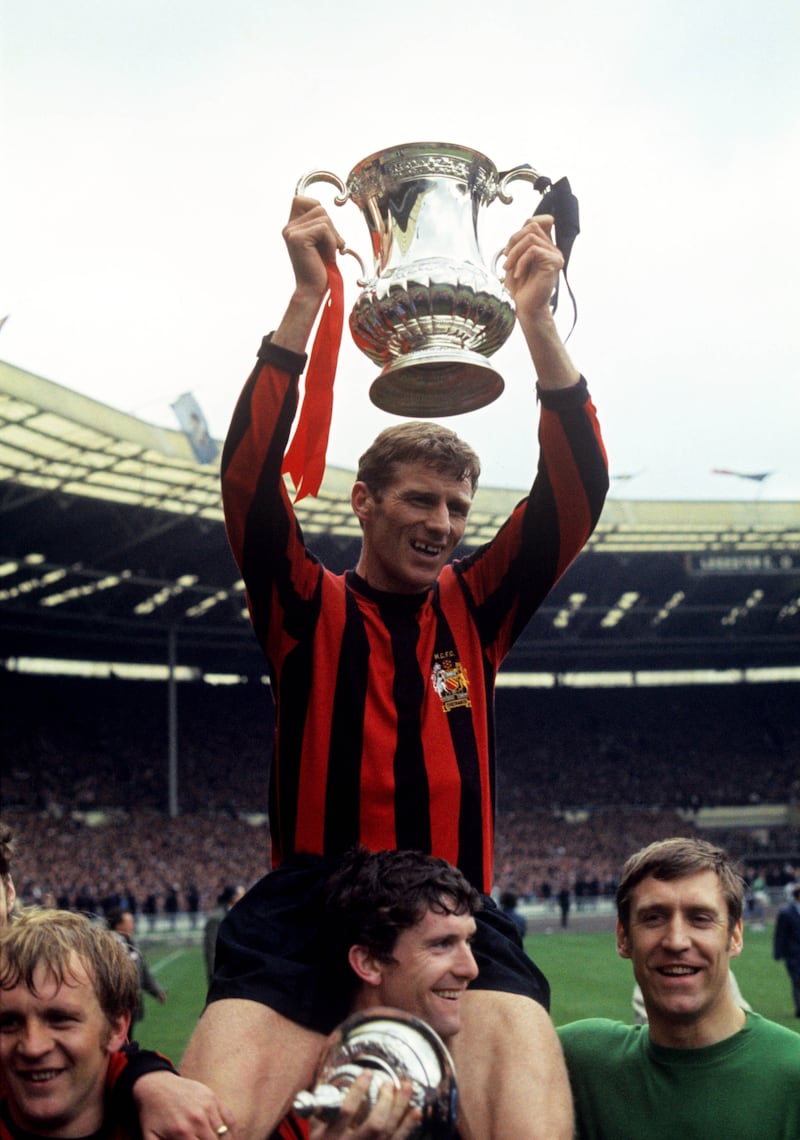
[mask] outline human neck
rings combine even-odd
[[[713,1045],[734,1035],[744,1027],[746,1020],[746,1013],[731,998],[719,1009],[700,1016],[694,1020],[677,1020],[673,1017],[660,1016],[657,1011],[648,1011],[649,1022],[648,1026],[650,1039],[655,1044],[666,1048],[685,1049],[695,1049]]]
[[[393,584],[385,583],[378,584],[375,579],[364,573],[364,569],[357,565],[352,573],[364,592],[379,598],[384,597],[388,599],[409,599],[409,604],[413,603],[417,604],[429,594],[431,586],[429,585],[413,590],[396,589]]]
[[[60,1126],[53,1122],[52,1128],[30,1129],[30,1122],[26,1119],[19,1119],[10,1102],[5,1101],[0,1108],[0,1116],[10,1135],[18,1140],[76,1140],[97,1140],[106,1133],[102,1108],[98,1108],[97,1113],[90,1116],[82,1115],[80,1120]]]

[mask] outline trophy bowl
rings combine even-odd
[[[315,170],[301,177],[295,193],[303,195],[314,182],[327,182],[338,188],[337,206],[352,200],[361,210],[369,230],[373,259],[372,273],[363,272],[359,285],[363,288],[348,319],[354,342],[382,370],[369,388],[372,402],[385,411],[404,416],[444,417],[475,410],[495,400],[504,389],[504,380],[487,359],[508,339],[515,322],[514,302],[494,270],[495,255],[488,267],[481,252],[478,233],[479,210],[497,199],[506,204],[513,201],[506,188],[515,179],[538,183],[541,175],[525,164],[501,174],[487,156],[457,144],[418,142],[389,148],[365,158],[352,169],[345,182],[329,171]]]
[[[313,1090],[299,1092],[293,1103],[294,1112],[302,1118],[317,1116],[327,1120],[335,1119],[348,1089],[361,1073],[368,1069],[374,1074],[363,1116],[369,1112],[383,1083],[388,1080],[397,1088],[402,1079],[410,1080],[413,1090],[410,1104],[421,1111],[422,1122],[412,1135],[417,1140],[443,1140],[454,1136],[457,1116],[457,1088],[452,1060],[442,1040],[425,1022],[399,1010],[380,1007],[369,1012],[352,1015],[333,1034],[319,1063]]]

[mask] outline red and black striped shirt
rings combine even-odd
[[[600,515],[608,485],[606,459],[595,412],[584,381],[569,389],[540,392],[540,462],[534,486],[491,542],[445,567],[435,585],[424,595],[398,595],[374,590],[352,570],[340,576],[329,571],[306,547],[281,475],[281,465],[297,404],[297,380],[304,358],[265,341],[236,409],[223,453],[222,488],[229,538],[246,587],[253,625],[268,661],[276,712],[275,746],[270,776],[270,817],[274,866],[292,852],[338,853],[359,842],[374,850],[395,848],[424,850],[454,863],[480,891],[491,890],[494,816],[494,686],[497,670],[529,619],[587,540]]]
[[[269,1140],[307,1140],[309,1133],[309,1121],[295,1116],[294,1113],[290,1113],[280,1124],[270,1137]]]

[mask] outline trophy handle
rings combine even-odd
[[[303,195],[309,186],[320,181],[334,186],[339,192],[334,201],[336,206],[342,206],[349,200],[350,194],[344,182],[334,173],[323,170],[314,170],[308,172],[299,179],[295,189],[295,196]],[[347,254],[355,258],[359,265],[361,275],[356,284],[361,288],[366,287],[369,282],[364,261],[357,252],[346,246],[339,251],[341,255]]]
[[[513,203],[513,195],[507,192],[507,188],[512,181],[525,181],[530,183],[542,194],[550,185],[550,180],[545,176],[540,175],[537,171],[528,164],[522,164],[501,173],[497,196],[502,203],[506,205]],[[497,264],[504,251],[501,249],[494,254],[490,264],[491,272],[502,281],[504,280],[498,272]]]
[[[490,270],[493,275],[498,278],[501,284],[504,284],[505,276],[501,274],[498,268],[499,259],[504,255],[504,249],[497,250],[490,261]]]
[[[504,204],[510,204],[513,200],[513,196],[505,191],[511,182],[518,180],[530,182],[538,191],[543,192],[550,184],[550,180],[542,176],[528,164],[522,164],[500,174],[500,180],[497,197]]]
[[[307,187],[317,182],[324,182],[334,186],[340,192],[335,201],[335,205],[344,205],[350,196],[344,182],[334,173],[323,170],[312,170],[303,175],[298,182],[295,189],[295,196],[304,194]]]

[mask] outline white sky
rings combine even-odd
[[[329,168],[344,178],[362,157],[392,144],[437,138],[482,150],[502,169],[527,161],[554,179],[567,174],[581,202],[581,226],[570,273],[580,312],[569,350],[589,380],[609,447],[612,474],[637,477],[614,485],[619,497],[800,499],[800,353],[797,339],[800,241],[800,4],[795,0],[512,0],[495,4],[433,0],[280,3],[265,0],[0,0],[0,316],[11,314],[0,334],[0,358],[154,422],[177,426],[168,404],[187,389],[195,392],[216,435],[222,436],[262,335],[278,324],[292,281],[280,234],[297,178],[311,168]],[[531,372],[518,330],[493,360],[506,379],[507,391],[491,408],[447,421],[480,451],[486,485],[527,486],[536,454]],[[377,370],[344,334],[328,462],[350,468],[377,431],[393,419],[371,407],[366,391]],[[512,206],[494,203],[484,215],[483,245],[487,259],[539,200],[529,185],[517,183]],[[367,256],[367,229],[355,205],[334,208],[332,187],[317,187],[349,244]],[[713,467],[774,473],[763,485],[711,474]],[[342,262],[348,311],[358,294],[356,262]],[[561,319],[566,332],[571,314],[565,297]]]

